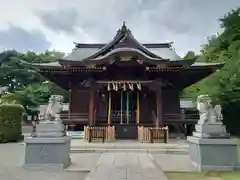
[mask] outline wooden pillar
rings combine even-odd
[[[139,91],[137,91],[137,105],[136,118],[136,123],[139,124],[140,122],[140,104],[139,95]]]
[[[93,84],[91,84],[90,87],[90,92],[89,107],[89,125],[92,126],[93,126],[94,122],[94,105],[95,93],[95,89]]]
[[[129,93],[127,90],[126,94],[127,92],[126,97],[126,114],[127,118],[126,116],[127,120],[127,124],[129,124]]]
[[[109,92],[108,101],[108,126],[112,125],[111,124],[111,91],[107,91]]]
[[[68,110],[68,117],[70,120],[71,114],[72,109],[71,111],[72,103],[72,89],[71,80],[69,83],[69,97]]]
[[[99,111],[99,90],[97,90],[96,92],[95,90],[95,95],[97,91],[98,96],[97,94],[96,98],[93,99],[95,99],[94,108],[94,123],[93,123],[95,127],[96,123],[97,119],[96,120],[97,116],[97,115]]]
[[[157,109],[156,113],[157,112],[156,127],[159,127],[163,125],[163,118],[162,103],[162,89],[161,87],[157,89],[156,94],[156,105]]]
[[[121,103],[120,101],[121,114],[120,124],[123,124],[123,91],[121,89]]]

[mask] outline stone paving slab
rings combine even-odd
[[[182,155],[172,154],[151,154],[152,157],[158,166],[164,171],[171,171],[190,172],[197,171],[196,167],[193,165],[190,159],[189,155],[185,155],[181,154]]]
[[[68,168],[64,169],[69,172],[89,172],[94,169],[95,166],[98,161],[98,160],[101,156],[101,154],[99,153],[75,153],[77,154],[73,153],[75,154],[71,154],[71,159],[72,163]]]
[[[166,180],[166,177],[162,171],[157,167],[155,165],[148,153],[103,153],[100,158],[98,162],[95,170],[91,172],[89,176],[85,179],[88,180],[120,180],[118,179],[127,180],[158,180]]]

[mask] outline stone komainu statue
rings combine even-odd
[[[208,95],[199,95],[197,99],[197,108],[199,112],[200,118],[198,122],[198,124],[217,124],[222,123],[223,117],[222,113],[222,109],[220,105],[216,105],[213,109],[212,100]]]
[[[6,86],[2,87],[0,87],[0,95],[2,95],[8,92],[8,87]]]
[[[62,107],[63,100],[63,96],[59,95],[52,95],[49,100],[49,101],[46,111],[44,115],[43,121],[44,121],[61,122],[60,115],[61,110],[62,112],[63,105]]]

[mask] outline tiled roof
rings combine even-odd
[[[158,56],[162,57],[164,59],[169,59],[171,61],[175,61],[183,59],[172,49],[170,48],[148,48],[149,51],[150,49],[150,51]]]
[[[172,42],[170,43],[155,43],[143,44],[137,41],[132,34],[130,30],[126,27],[125,22],[122,27],[117,31],[117,33],[113,39],[107,44],[100,44],[102,43],[96,44],[88,44],[80,43],[82,44],[75,43],[76,47],[70,54],[63,58],[63,60],[72,61],[81,61],[85,59],[91,59],[100,58],[98,57],[104,55],[113,49],[117,50],[119,48],[117,46],[120,42],[120,44],[124,41],[130,42],[131,45],[134,45],[134,47],[131,47],[141,51],[152,58],[156,58],[157,60],[166,59],[170,60],[171,61],[178,60],[182,60],[182,59],[171,47]],[[129,46],[124,43],[123,43],[125,48],[130,48]]]
[[[70,54],[65,57],[64,56],[64,60],[79,61],[84,59],[94,54],[99,51],[99,48],[75,48]]]

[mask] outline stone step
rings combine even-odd
[[[115,149],[97,148],[71,148],[71,153],[96,153],[113,152],[127,152],[146,153],[155,153],[172,154],[188,154],[188,151],[184,149],[145,149],[147,148],[143,149]]]
[[[184,145],[170,144],[163,144],[159,143],[153,144],[148,143],[144,144],[140,143],[127,143],[129,144],[121,143],[78,143],[80,144],[75,143],[71,143],[71,147],[74,148],[92,148],[109,149],[187,149],[188,147],[188,145]]]

